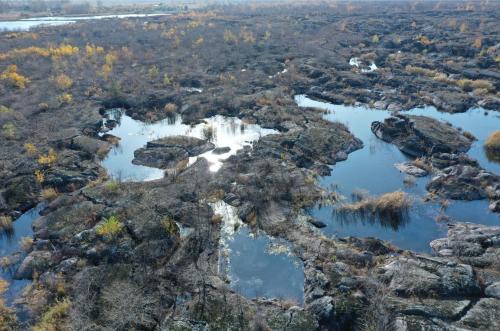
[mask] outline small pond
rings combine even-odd
[[[271,129],[265,129],[255,124],[247,124],[237,118],[218,115],[204,120],[205,123],[194,125],[183,124],[180,117],[170,118],[153,123],[146,123],[133,119],[120,110],[116,110],[109,113],[110,116],[118,121],[118,125],[107,133],[120,137],[119,145],[113,148],[102,163],[112,177],[127,181],[133,180],[138,181],[152,180],[162,178],[165,170],[132,164],[134,157],[134,151],[145,146],[148,141],[175,135],[185,135],[204,139],[204,129],[208,126],[212,128],[214,133],[212,141],[216,147],[229,147],[231,151],[221,154],[215,154],[210,151],[190,159],[191,164],[197,157],[204,157],[210,162],[210,171],[217,171],[220,167],[223,160],[234,154],[239,150],[257,140],[262,136],[278,132]]]
[[[320,108],[328,111],[325,115],[326,119],[346,124],[351,132],[363,141],[365,147],[350,154],[347,160],[332,166],[332,175],[320,178],[320,183],[323,187],[337,191],[349,200],[353,192],[360,189],[365,190],[374,195],[400,190],[407,192],[412,198],[414,203],[407,218],[400,224],[383,224],[375,219],[358,216],[347,218],[337,213],[334,206],[317,206],[311,210],[311,214],[328,225],[324,230],[327,234],[342,236],[371,236],[389,241],[402,248],[423,252],[430,252],[429,241],[446,235],[447,228],[446,223],[436,221],[437,217],[444,214],[458,220],[493,225],[500,225],[500,217],[488,210],[488,200],[470,201],[450,201],[449,205],[443,212],[437,202],[423,202],[422,197],[426,195],[425,185],[429,182],[430,176],[415,178],[413,185],[404,186],[405,175],[395,168],[394,164],[411,160],[396,147],[377,138],[371,131],[371,122],[381,121],[390,116],[390,112],[362,107],[337,105],[313,100],[303,95],[298,95],[295,99],[299,106]],[[493,111],[486,115],[484,109],[473,109],[465,113],[457,114],[442,113],[431,107],[413,109],[404,114],[424,115],[446,121],[474,134],[478,139],[471,148],[468,154],[477,159],[484,168],[498,174],[500,170],[500,165],[487,159],[482,146],[488,135],[500,127],[500,118]]]
[[[260,232],[254,233],[238,218],[236,208],[221,201],[211,205],[215,213],[221,215],[223,224],[221,233],[219,266],[221,274],[229,280],[233,289],[248,298],[255,298],[259,297],[287,299],[299,304],[303,304],[303,292],[304,278],[302,261],[291,253],[289,244],[283,240],[271,237]]]

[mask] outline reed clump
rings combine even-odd
[[[493,134],[492,133],[484,143],[484,147],[487,153],[488,158],[492,159],[493,160],[500,161],[500,130],[496,130]]]
[[[337,208],[337,212],[344,214],[361,214],[361,215],[378,217],[382,219],[402,219],[407,213],[412,204],[412,200],[407,194],[402,191],[396,191],[394,192],[386,193],[380,196],[372,197],[364,197],[358,201],[351,203],[343,204]]]

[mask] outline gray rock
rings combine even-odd
[[[58,272],[67,273],[76,266],[77,262],[78,262],[78,258],[74,257],[62,261],[57,267],[57,270]]]
[[[232,206],[237,207],[241,205],[241,201],[239,196],[233,193],[229,193],[225,195],[224,201],[227,203]]]
[[[422,256],[417,256],[413,257],[401,257],[383,266],[384,276],[389,282],[389,287],[395,294],[400,296],[417,295],[421,297],[430,297],[434,295],[438,295],[444,298],[451,297],[477,295],[480,293],[480,287],[474,271],[470,265],[462,264],[458,264],[454,266],[447,264],[448,260],[439,258],[433,258]]]
[[[387,106],[387,102],[383,101],[376,101],[373,105],[374,108],[384,110],[386,109],[388,105]]]
[[[492,173],[486,171],[479,167],[476,161],[463,154],[461,155],[441,153],[437,155],[432,155],[431,162],[437,173],[426,186],[429,191],[451,199],[462,200],[477,200],[489,197],[495,200],[496,192],[495,187],[500,184],[500,177]]]
[[[146,148],[160,148],[177,147],[185,149],[188,152],[189,156],[196,156],[210,150],[216,148],[213,144],[205,140],[194,137],[184,136],[171,136],[163,138],[157,140],[151,141],[147,143]]]
[[[308,218],[308,220],[307,221],[315,227],[318,228],[323,228],[327,226],[324,222],[317,220],[313,218]]]
[[[500,299],[500,282],[496,282],[486,287],[485,291],[485,295],[489,297],[494,297],[492,298]]]
[[[231,150],[230,147],[218,147],[214,149],[213,149],[212,153],[218,155],[227,153]]]
[[[72,147],[93,155],[97,153],[97,152],[101,153],[105,153],[109,151],[112,147],[110,143],[87,136],[77,136],[72,139]]]
[[[475,330],[490,330],[492,331],[500,329],[500,300],[493,298],[485,298],[479,300],[466,314],[458,323],[459,326],[469,328]]]
[[[244,222],[251,222],[255,216],[255,210],[253,205],[247,202],[246,202],[238,208],[238,217]]]
[[[388,105],[387,110],[390,111],[400,111],[402,108],[401,104],[397,103],[392,103]]]
[[[199,155],[212,149],[215,147],[213,144],[204,140],[193,137],[185,136],[171,136],[155,140],[147,143],[146,147],[134,151],[134,158],[133,163],[136,164],[163,169],[175,167],[180,161],[186,160],[190,157]]]
[[[500,200],[498,200],[491,202],[489,205],[489,209],[493,212],[500,212]]]
[[[325,296],[315,300],[309,304],[308,309],[316,315],[320,321],[327,321],[331,319],[333,317],[334,313],[334,309],[333,298],[329,296]]]
[[[51,266],[52,255],[50,251],[32,251],[23,261],[17,270],[15,275],[17,279],[31,279],[34,272],[41,273],[47,270]]]
[[[390,303],[394,308],[398,312],[405,315],[416,315],[428,318],[437,318],[445,320],[451,320],[460,318],[470,304],[471,300],[458,300],[452,299],[448,300],[426,299],[417,299],[409,298],[407,299],[401,299],[397,300],[395,299]]]
[[[178,147],[157,147],[155,148],[142,148],[134,151],[134,158],[132,163],[139,165],[143,165],[162,169],[175,167],[180,161],[185,160],[189,158],[189,153],[185,149]]]
[[[489,226],[471,223],[457,223],[449,225],[448,234],[448,238],[439,239],[432,241],[430,245],[434,251],[440,256],[455,257],[466,263],[479,267],[500,268],[500,262],[498,258],[500,252],[500,227]]]
[[[428,173],[427,171],[412,164],[408,162],[404,163],[396,163],[395,166],[398,170],[409,175],[411,175],[417,177],[422,177],[427,175]]]
[[[377,121],[372,123],[371,128],[375,135],[382,140],[393,143],[402,151],[410,155],[418,157],[425,155],[430,155],[440,152],[466,152],[470,147],[472,142],[456,129],[442,122],[432,118],[423,116],[416,116],[396,115],[386,119],[382,122]]]
[[[419,330],[432,331],[441,331],[446,330],[441,326],[435,323],[429,319],[424,317],[418,316],[408,315],[403,315],[401,316],[397,316],[394,321],[393,326],[394,330],[399,331],[415,331]]]

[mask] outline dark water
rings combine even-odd
[[[22,237],[32,237],[33,235],[32,225],[33,221],[40,217],[40,211],[46,206],[42,203],[26,212],[15,221],[13,223],[13,232],[8,236],[3,234],[0,238],[0,259],[19,252],[21,257],[25,255],[21,250],[19,243]],[[11,268],[5,269],[0,267],[0,278],[8,281],[10,285],[5,295],[6,300],[8,305],[12,304],[13,300],[20,294],[22,290],[31,281],[27,280],[14,280],[13,277],[18,264],[14,264]]]
[[[134,157],[134,151],[145,146],[148,141],[168,136],[179,135],[185,135],[199,138],[203,138],[203,129],[208,126],[214,128],[214,138],[212,142],[218,147],[231,147],[230,151],[226,153],[217,155],[209,151],[199,156],[207,159],[211,165],[209,170],[216,171],[222,166],[221,161],[227,158],[238,150],[267,134],[276,133],[276,130],[265,129],[255,124],[245,124],[240,119],[232,117],[225,117],[219,115],[203,120],[207,122],[192,126],[181,123],[181,118],[167,119],[153,123],[145,123],[134,119],[119,111],[114,111],[114,117],[119,121],[119,125],[112,130],[107,132],[121,138],[119,146],[113,148],[103,161],[103,165],[110,176],[124,180],[146,181],[162,178],[164,171],[160,169],[131,164]],[[197,157],[189,159],[191,164]]]
[[[431,177],[415,178],[415,184],[406,188],[403,181],[406,176],[394,167],[395,163],[411,160],[394,146],[379,139],[370,130],[372,121],[380,121],[390,116],[390,112],[359,107],[337,105],[316,101],[303,96],[296,96],[298,106],[324,108],[330,112],[325,115],[326,119],[346,124],[354,135],[362,140],[364,144],[363,148],[350,154],[347,160],[332,166],[332,175],[320,178],[320,183],[324,188],[335,189],[349,200],[353,191],[363,189],[374,195],[401,190],[405,191],[412,197],[414,204],[409,213],[408,217],[399,224],[382,224],[378,220],[359,216],[346,218],[335,212],[335,207],[330,206],[324,207],[317,206],[310,213],[327,224],[324,230],[327,234],[342,236],[371,236],[387,240],[400,247],[422,252],[430,252],[429,242],[446,235],[446,223],[436,221],[437,216],[446,214],[458,220],[493,225],[500,225],[500,217],[488,211],[488,200],[472,201],[449,201],[449,205],[444,212],[440,210],[440,206],[434,202],[423,202],[422,198],[427,192],[424,187]],[[409,114],[424,115],[447,121],[472,133],[478,138],[468,154],[477,159],[483,168],[499,174],[500,165],[488,160],[483,149],[483,143],[490,133],[500,128],[500,119],[493,112],[486,116],[483,109],[474,109],[462,114],[451,114],[441,113],[432,107],[410,110]]]
[[[238,219],[236,209],[221,201],[212,205],[214,212],[223,216],[223,225],[221,235],[220,264],[219,265],[221,273],[229,279],[234,290],[249,298],[266,297],[292,300],[298,304],[303,304],[303,289],[304,279],[302,262],[290,252],[290,245],[284,241],[266,235],[262,233],[253,233]]]

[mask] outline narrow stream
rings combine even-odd
[[[349,199],[353,192],[360,189],[365,190],[374,195],[400,190],[407,192],[415,201],[408,218],[401,224],[383,224],[373,219],[358,216],[346,218],[336,213],[333,206],[317,206],[311,210],[311,214],[325,223],[327,227],[323,229],[328,235],[349,236],[371,236],[389,241],[402,248],[423,252],[430,252],[429,242],[446,235],[447,228],[446,223],[435,221],[439,215],[445,214],[457,220],[492,225],[499,225],[500,217],[488,210],[488,200],[466,201],[451,201],[444,212],[436,202],[423,202],[422,199],[427,193],[425,186],[430,180],[430,176],[415,178],[414,185],[404,186],[405,175],[395,168],[394,164],[411,160],[396,147],[377,138],[370,130],[372,121],[381,121],[390,116],[390,112],[362,107],[337,105],[313,100],[303,95],[297,95],[294,100],[301,107],[314,107],[327,110],[326,119],[346,124],[351,132],[363,141],[365,147],[350,154],[347,160],[332,166],[332,175],[320,178],[320,185],[329,189],[334,189]],[[482,167],[498,174],[500,170],[500,165],[489,160],[483,149],[484,140],[494,131],[500,127],[500,119],[496,113],[485,114],[484,109],[473,109],[465,113],[457,114],[442,113],[431,107],[413,109],[404,114],[423,115],[446,121],[475,135],[479,139],[472,146],[468,154],[477,159]]]
[[[26,212],[13,222],[13,231],[8,234],[2,234],[0,237],[0,259],[6,259],[19,260],[19,262],[15,263],[8,267],[4,266],[0,267],[0,278],[8,282],[9,286],[5,294],[5,297],[7,305],[12,305],[14,300],[19,296],[25,286],[32,282],[29,280],[18,280],[14,279],[16,269],[25,255],[20,245],[20,242],[23,237],[33,238],[33,233],[32,224],[36,219],[40,217],[40,211],[45,207],[45,203],[41,203]]]

